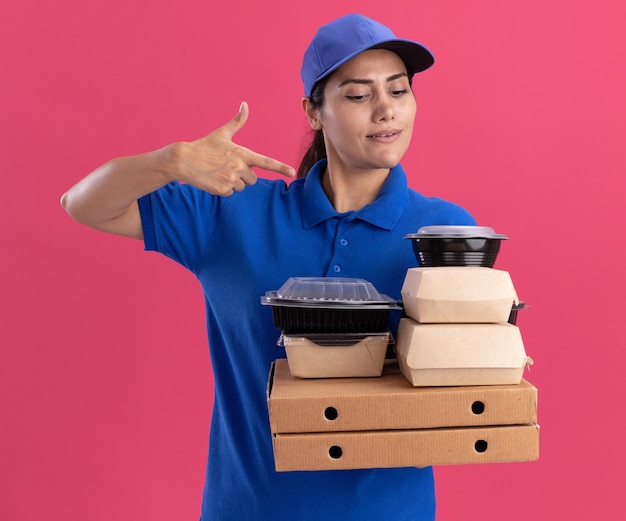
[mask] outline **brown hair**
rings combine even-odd
[[[297,171],[297,178],[304,178],[313,165],[320,160],[326,158],[326,151],[323,133],[321,129],[311,131],[312,136],[310,140],[309,146],[303,156]],[[324,90],[328,77],[321,79],[313,88],[309,100],[313,108],[319,109],[323,106],[324,100]]]

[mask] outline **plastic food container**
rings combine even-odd
[[[268,291],[261,299],[261,304],[272,306],[274,323],[277,328],[288,334],[354,333],[375,333],[387,331],[389,314],[392,309],[403,309],[399,302],[386,295],[380,294],[371,283],[363,279],[322,277],[292,277],[286,281],[278,291]]]
[[[414,253],[419,266],[427,267],[448,266],[472,266],[493,267],[500,248],[501,241],[509,238],[504,235],[495,233],[492,228],[480,226],[463,226],[439,225],[437,226],[426,226],[419,229],[417,233],[409,234],[404,237],[411,240]]]
[[[388,346],[393,343],[392,338],[389,332],[364,335],[335,335],[331,334],[298,336],[282,334],[277,344],[285,348],[291,375],[301,378],[377,377],[382,374]]]

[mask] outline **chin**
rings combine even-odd
[[[378,168],[390,168],[394,167],[399,164],[405,155],[406,149],[401,152],[393,151],[388,151],[389,153],[379,155],[373,159],[372,163],[378,165]]]
[[[378,169],[390,169],[398,165],[402,159],[403,156],[395,156],[389,157],[381,158],[374,163]]]

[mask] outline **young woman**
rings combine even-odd
[[[369,469],[346,471],[276,473],[274,467],[265,393],[270,362],[282,356],[275,343],[280,332],[273,325],[271,310],[260,304],[260,296],[281,286],[290,276],[341,276],[367,279],[380,291],[398,298],[407,269],[416,263],[405,234],[431,224],[476,224],[466,210],[440,199],[425,197],[408,188],[406,175],[399,163],[409,145],[417,107],[411,87],[412,76],[433,64],[431,52],[416,42],[398,39],[387,27],[360,15],[348,15],[319,28],[304,56],[302,71],[305,93],[302,105],[315,136],[293,183],[257,179],[251,168],[260,167],[294,177],[295,173],[288,165],[233,144],[232,137],[246,122],[249,107],[244,103],[232,121],[196,142],[176,143],[143,155],[114,159],[97,169],[63,195],[62,204],[74,219],[101,230],[143,240],[146,249],[160,252],[194,272],[204,289],[209,344],[215,380],[215,394],[202,520],[336,520],[391,519],[395,521],[434,520],[435,503],[432,468]],[[394,331],[399,317],[394,317],[389,327]]]

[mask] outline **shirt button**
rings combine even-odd
[[[341,271],[341,267],[338,265],[334,265],[333,269],[334,269],[335,272],[339,272]]]
[[[340,242],[340,243],[342,246],[346,246],[348,243],[349,242],[345,239],[341,239]]]

